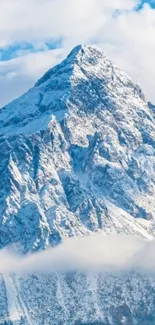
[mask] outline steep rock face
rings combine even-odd
[[[155,123],[153,111],[147,102],[139,86],[133,83],[131,79],[123,72],[118,69],[102,52],[94,47],[86,46],[77,46],[62,63],[48,71],[26,94],[0,110],[0,176],[1,180],[0,195],[0,247],[16,243],[25,251],[45,248],[49,245],[57,245],[64,237],[85,234],[102,230],[106,233],[117,232],[136,234],[149,238],[154,237],[155,203],[154,199],[155,189]]]

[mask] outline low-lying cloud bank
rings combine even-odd
[[[42,252],[37,253],[22,257],[15,255],[7,250],[0,251],[0,273],[26,273],[41,272],[45,273],[78,271],[82,272],[93,271],[97,272],[108,271],[126,271],[135,270],[145,272],[155,272],[155,240],[150,241],[131,236],[112,235],[106,236],[101,234],[97,235],[88,236],[76,239],[68,239],[62,244],[55,248],[50,248]]]

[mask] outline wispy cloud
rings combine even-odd
[[[6,250],[0,252],[0,273],[23,273],[43,272],[47,273],[58,272],[69,272],[73,271],[88,272],[102,272],[106,271],[110,272],[129,271],[133,270],[145,273],[155,273],[155,260],[154,256],[155,244],[154,240],[150,241],[144,240],[140,238],[131,236],[111,235],[107,236],[100,234],[96,235],[88,236],[76,239],[70,239],[55,248],[50,248],[45,251],[34,254],[24,257],[17,256]]]
[[[0,61],[6,61],[29,54],[30,53],[46,52],[49,50],[53,50],[61,47],[61,40],[53,41],[51,38],[51,40],[43,42],[39,42],[39,41],[31,43],[29,42],[24,42],[16,43],[0,48]]]

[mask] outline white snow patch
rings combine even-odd
[[[9,317],[10,321],[15,322],[19,322],[19,325],[22,318],[26,318],[28,323],[28,325],[32,325],[32,322],[29,315],[27,310],[20,295],[18,288],[18,279],[10,275],[5,275],[4,278],[6,289],[7,295],[8,307]]]
[[[14,284],[13,281],[12,277],[10,276],[5,275],[4,279],[7,293],[8,306],[9,316],[11,321],[13,322],[21,319],[21,317],[23,314],[20,307],[18,298],[18,294]]]

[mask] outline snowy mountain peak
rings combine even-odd
[[[78,59],[86,58],[90,58],[90,57],[95,59],[96,58],[100,58],[104,56],[104,55],[103,51],[102,51],[95,46],[89,45],[78,45],[71,51],[67,58],[67,59],[74,60],[80,58]]]
[[[71,73],[72,75],[74,72],[74,66],[78,64],[78,65],[82,65],[81,64],[88,61],[90,63],[94,65],[95,61],[97,63],[98,60],[104,57],[104,55],[102,51],[98,49],[94,46],[82,45],[78,45],[72,50],[64,61],[53,68],[52,68],[44,74],[44,76],[37,82],[35,86],[39,86],[51,78],[52,76],[58,72],[62,71],[67,72],[68,69],[68,76],[69,78]],[[64,67],[64,71],[63,69]]]
[[[73,99],[81,101],[80,110],[87,111],[96,111],[98,106],[101,109],[110,109],[118,106],[121,111],[125,109],[123,102],[128,98],[128,103],[130,100],[135,102],[135,108],[140,105],[145,105],[149,115],[149,108],[145,102],[145,98],[141,89],[138,85],[134,84],[130,78],[113,64],[100,50],[93,46],[76,46],[64,61],[46,72],[44,76],[38,81],[32,89],[19,98],[0,110],[0,134],[7,133],[7,134],[14,133],[33,132],[47,128],[53,114],[59,121],[64,119],[65,115],[70,113],[73,109],[77,111],[78,103],[74,106]]]
[[[155,124],[153,111],[147,103],[139,86],[133,83],[131,79],[111,62],[100,50],[90,46],[77,46],[63,62],[50,70],[38,81],[34,87],[21,97],[0,110],[0,175],[1,179],[0,198],[0,247],[15,243],[21,245],[24,251],[39,249],[61,242],[64,237],[81,235],[99,231],[106,233],[113,232],[136,234],[149,238],[154,236],[155,204],[154,200],[155,190]]]

